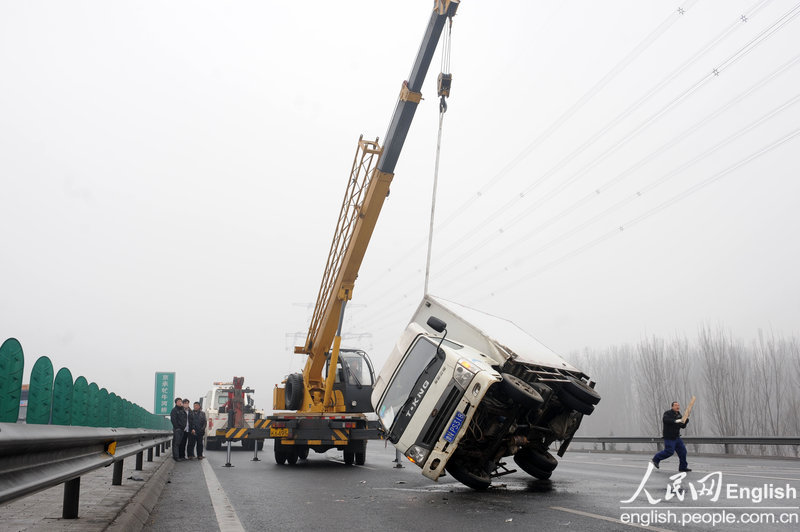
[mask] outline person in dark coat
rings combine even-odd
[[[203,460],[203,442],[207,420],[205,413],[201,409],[201,403],[195,402],[192,410],[189,415],[189,426],[190,430],[188,448],[188,453],[190,457],[196,454],[197,460]]]
[[[188,444],[189,443],[190,429],[189,422],[190,424],[190,412],[191,414],[190,402],[188,399],[184,398],[182,402],[183,407],[186,413],[186,423],[184,429],[183,438],[181,444],[180,456],[191,459],[193,459],[193,455],[192,452],[187,452]]]
[[[663,414],[663,429],[664,449],[652,457],[652,462],[656,468],[659,468],[659,463],[677,452],[679,459],[679,471],[684,472],[690,472],[686,458],[687,452],[685,445],[680,436],[680,429],[685,428],[689,420],[687,417],[685,424],[682,420],[682,415],[680,412],[680,406],[678,402],[673,402],[670,409]]]
[[[172,452],[174,461],[181,461],[185,460],[185,447],[182,445],[184,437],[184,433],[188,419],[187,413],[183,406],[182,398],[176,398],[174,407],[171,412],[170,416],[173,429]]]

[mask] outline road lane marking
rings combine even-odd
[[[378,469],[363,465],[359,465],[353,464],[353,467],[356,467],[363,468],[375,471]],[[344,464],[344,461],[341,459],[339,459],[331,457],[327,457],[328,460],[331,461],[339,463]]]
[[[551,509],[557,510],[583,516],[596,519],[602,520],[635,528],[658,531],[659,532],[674,532],[668,529],[663,529],[650,526],[646,526],[630,523],[626,523],[618,519],[588,512],[561,507],[553,506]]]
[[[733,471],[729,471],[716,469],[709,469],[709,471],[703,471],[695,469],[695,473],[700,473],[712,471],[715,472],[719,471],[723,473],[723,475],[727,475],[773,480],[800,481],[800,478],[780,477],[739,473]],[[568,462],[562,462],[560,466],[579,465],[585,465],[583,464],[606,466],[617,468],[622,467],[637,469],[642,469],[643,465],[623,464],[619,464],[617,463],[611,464],[600,462],[581,461],[580,464],[571,464]],[[646,469],[647,462],[644,462],[644,469]]]
[[[235,510],[227,497],[214,472],[212,467],[207,459],[202,461],[205,480],[216,516],[217,522],[221,532],[244,532],[244,529],[237,515]]]

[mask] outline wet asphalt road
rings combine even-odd
[[[497,528],[527,530],[635,530],[620,521],[624,514],[644,514],[644,518],[668,519],[671,512],[677,522],[652,524],[658,530],[798,530],[798,524],[781,524],[753,523],[710,524],[710,519],[737,518],[743,513],[798,514],[798,498],[763,500],[756,504],[752,500],[726,497],[727,485],[754,487],[770,484],[776,487],[791,486],[800,492],[800,461],[690,456],[690,466],[695,470],[683,479],[685,490],[667,500],[667,488],[678,466],[675,458],[663,462],[659,471],[653,471],[644,487],[658,503],[650,504],[644,491],[630,503],[622,504],[635,494],[647,470],[649,455],[617,453],[567,453],[549,481],[536,481],[521,471],[495,479],[491,489],[478,493],[445,476],[435,483],[423,477],[417,467],[406,461],[402,470],[394,468],[394,449],[379,442],[369,442],[366,466],[345,466],[338,451],[311,455],[294,466],[278,466],[273,460],[271,444],[268,440],[258,462],[251,461],[253,454],[235,446],[231,456],[234,467],[225,468],[226,452],[208,451],[208,461],[244,530],[329,530],[340,527],[352,530],[493,530]],[[200,530],[219,530],[200,462],[178,462],[146,529],[151,531]],[[699,480],[715,472],[721,472],[721,495],[713,502],[710,493],[693,498],[688,483],[693,483],[698,491],[718,477],[711,475],[702,485]],[[692,518],[700,522],[684,524],[680,521]]]

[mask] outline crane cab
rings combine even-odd
[[[336,397],[340,394],[347,413],[361,413],[372,412],[371,399],[374,383],[374,372],[370,359],[365,351],[356,349],[340,349],[337,365],[336,375],[334,377],[333,391]],[[325,365],[325,373],[326,379],[330,369],[330,355]]]

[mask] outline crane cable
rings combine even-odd
[[[428,291],[430,272],[430,266],[435,213],[436,198],[443,126],[443,120],[447,107],[446,99],[449,95],[452,78],[450,71],[450,59],[452,16],[446,22],[442,43],[442,53],[440,73],[438,79],[438,94],[440,98],[439,109],[439,122],[435,160],[431,209],[426,262],[424,286],[424,295],[428,296]]]

